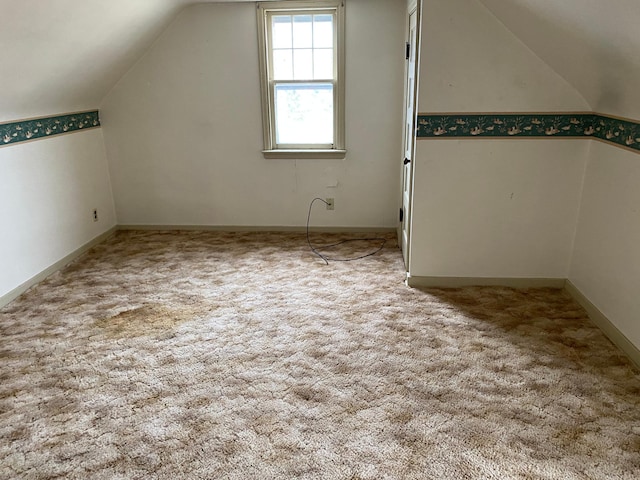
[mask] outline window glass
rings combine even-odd
[[[300,48],[311,48],[313,45],[313,24],[311,15],[295,15],[293,18],[293,48],[299,49]]]
[[[278,84],[275,88],[276,128],[276,143],[281,144],[333,144],[333,84],[313,84],[309,85],[293,84]]]
[[[333,15],[314,15],[314,21],[313,30],[314,34],[313,39],[313,48],[333,48]]]
[[[333,78],[333,49],[320,49],[318,50],[314,50],[313,54],[314,56],[313,61],[314,79],[322,80]]]
[[[287,49],[285,50],[274,50],[273,55],[273,75],[275,80],[289,80],[293,78],[293,66],[292,49]]]
[[[313,73],[313,49],[297,49],[293,51],[294,75],[294,80],[311,80],[314,78]]]
[[[276,49],[287,48],[292,48],[292,21],[290,15],[280,16],[282,15],[272,16],[272,48]]]

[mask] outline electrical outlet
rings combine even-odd
[[[329,210],[334,210],[334,198],[327,198],[325,199],[326,203],[326,209]]]
[[[97,209],[93,209],[92,213],[93,217],[93,221],[96,222],[98,221],[98,213]]]

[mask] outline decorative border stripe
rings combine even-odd
[[[628,148],[640,153],[640,122],[633,120],[616,118],[600,114],[595,114],[595,132],[594,137],[612,144]]]
[[[77,113],[31,119],[0,124],[0,146],[4,146],[47,137],[74,132],[80,130],[100,127],[99,113],[97,109],[93,111],[81,112]]]
[[[581,138],[590,137],[640,152],[640,122],[612,117],[595,113],[534,113],[512,114],[494,113],[472,114],[461,113],[461,114],[418,114],[417,138],[447,138],[476,137],[511,138],[515,137],[548,138],[552,137]]]

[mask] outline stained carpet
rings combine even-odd
[[[120,232],[0,310],[0,478],[49,479],[189,479],[640,479],[640,374],[589,320],[583,310],[563,291],[548,289],[517,290],[493,287],[419,290],[405,287],[401,255],[392,236],[379,254],[357,262],[335,262],[328,265],[310,253],[303,235],[279,233]],[[353,256],[371,250],[371,243],[358,242],[333,248],[332,256]],[[332,243],[344,236],[316,235],[314,243]]]

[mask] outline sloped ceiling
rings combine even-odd
[[[640,0],[480,0],[495,16],[533,51],[577,89],[595,111],[634,118],[640,118],[640,12]]]
[[[107,93],[184,6],[212,0],[0,0],[0,47],[2,52],[0,72],[0,121],[96,108]],[[494,15],[535,53],[577,89],[595,111],[640,119],[640,28],[640,0],[480,0]]]
[[[0,121],[4,121],[97,108],[108,91],[142,54],[184,5],[201,2],[190,0],[0,0],[0,47],[2,52],[0,71]]]

